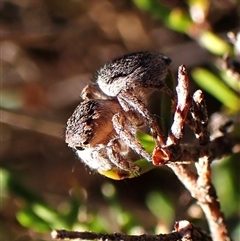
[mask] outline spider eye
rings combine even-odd
[[[76,146],[75,149],[81,151],[85,149],[81,146]]]

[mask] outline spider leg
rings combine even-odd
[[[83,100],[98,99],[108,99],[108,97],[99,89],[98,85],[94,84],[90,84],[83,88],[83,89],[81,93],[81,95],[80,95]]]
[[[149,88],[151,88],[159,91],[168,95],[170,98],[172,102],[172,104],[174,104],[176,99],[176,95],[174,93],[165,83],[157,81],[158,82],[151,83],[149,84]]]
[[[132,172],[137,172],[141,169],[139,167],[134,165],[133,162],[127,159],[122,155],[121,156],[122,151],[122,147],[119,139],[114,139],[110,140],[106,147],[107,155],[109,159],[114,164],[121,169],[125,171]]]
[[[124,92],[119,93],[119,94],[117,97],[119,101],[119,102],[125,111],[127,111],[131,109],[133,109],[139,113],[145,120],[145,122],[147,122],[150,128],[152,134],[154,138],[157,143],[157,145],[164,146],[166,143],[166,141],[162,131],[161,132],[160,128],[157,123],[155,118],[154,117],[149,111],[146,107],[144,103],[133,95],[133,93],[124,91]]]
[[[131,124],[129,119],[119,113],[118,113],[114,115],[112,119],[113,125],[115,130],[119,136],[124,142],[129,147],[137,153],[148,161],[151,162],[152,160],[151,155],[148,153],[146,151],[140,143],[136,138],[136,127],[135,127]]]

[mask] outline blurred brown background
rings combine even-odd
[[[64,129],[67,120],[80,100],[79,96],[82,88],[93,79],[95,71],[107,61],[122,54],[142,50],[152,50],[164,53],[173,60],[172,68],[175,74],[178,65],[184,63],[190,69],[194,66],[204,64],[213,58],[209,53],[188,37],[165,28],[160,22],[136,8],[132,1],[122,0],[91,0],[85,1],[44,0],[3,0],[0,7],[1,23],[1,120],[1,167],[9,170],[30,189],[38,193],[53,206],[62,200],[69,200],[69,189],[73,186],[78,186],[88,192],[87,202],[89,206],[98,208],[104,206],[101,194],[101,184],[109,181],[115,185],[124,206],[133,210],[146,226],[151,226],[155,221],[154,217],[146,210],[144,202],[144,194],[149,190],[158,188],[175,190],[176,194],[181,193],[182,197],[175,201],[183,203],[190,199],[188,192],[183,192],[183,188],[174,175],[166,169],[155,170],[140,177],[132,180],[118,181],[111,181],[97,174],[90,174],[90,170],[82,165],[71,150],[66,145],[64,139]],[[215,15],[210,15],[209,20],[214,28],[221,36],[225,36],[227,31],[237,28],[239,19],[238,10],[233,1],[213,1],[212,11]],[[29,232],[18,224],[15,218],[16,212],[22,203],[12,195],[1,211],[1,218],[3,222],[2,230],[4,237],[10,240],[29,240]],[[186,7],[184,1],[163,1],[169,7]],[[184,218],[184,209],[176,213],[176,219]],[[219,106],[210,102],[210,109],[215,112]],[[197,89],[193,83],[190,88]]]

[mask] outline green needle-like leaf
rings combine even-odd
[[[192,71],[192,76],[196,83],[202,88],[208,92],[226,106],[233,111],[236,111],[240,109],[240,98],[229,88],[225,84],[222,80],[208,70],[201,68],[196,68],[196,69]]]

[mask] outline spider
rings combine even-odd
[[[152,161],[151,155],[145,150],[136,138],[136,132],[144,126],[148,126],[156,143],[161,146],[165,145],[165,139],[154,117],[147,108],[148,98],[154,90],[158,90],[168,94],[174,102],[174,94],[167,86],[164,81],[167,74],[169,65],[171,61],[169,58],[158,53],[142,52],[137,53],[129,54],[113,60],[101,68],[98,72],[95,85],[89,85],[84,88],[81,95],[84,100],[76,109],[67,122],[66,137],[66,141],[70,147],[74,148],[79,156],[90,168],[98,170],[100,173],[106,171],[116,168],[124,172],[135,172],[139,171],[139,167],[135,166],[128,158],[129,148],[133,150],[148,161]]]
[[[125,55],[110,62],[100,69],[96,81],[99,87],[104,94],[110,97],[116,97],[118,100],[121,106],[126,113],[131,110],[138,114],[148,125],[157,144],[164,145],[165,141],[162,133],[153,115],[149,111],[147,107],[148,98],[152,93],[153,91],[158,90],[163,92],[169,95],[173,102],[175,97],[173,93],[164,82],[166,76],[168,72],[168,68],[171,62],[169,58],[158,53],[148,52],[139,52],[136,53]]]
[[[116,99],[95,99],[97,100],[89,99],[91,100],[86,100],[79,104],[69,119],[68,119],[66,131],[66,141],[69,147],[75,149],[78,156],[82,161],[92,169],[94,169],[101,173],[115,169],[115,170],[119,169],[123,176],[125,172],[130,172],[134,173],[139,171],[139,167],[134,165],[133,162],[128,159],[129,147],[140,149],[140,155],[146,159],[151,161],[151,156],[146,152],[135,138],[135,131],[137,127],[132,125],[129,120],[124,117],[123,111],[120,105]],[[128,138],[126,142],[120,138],[113,125],[121,126],[122,129],[129,128],[124,132]],[[143,125],[137,120],[135,120],[134,124]],[[134,117],[132,112],[132,120]]]

